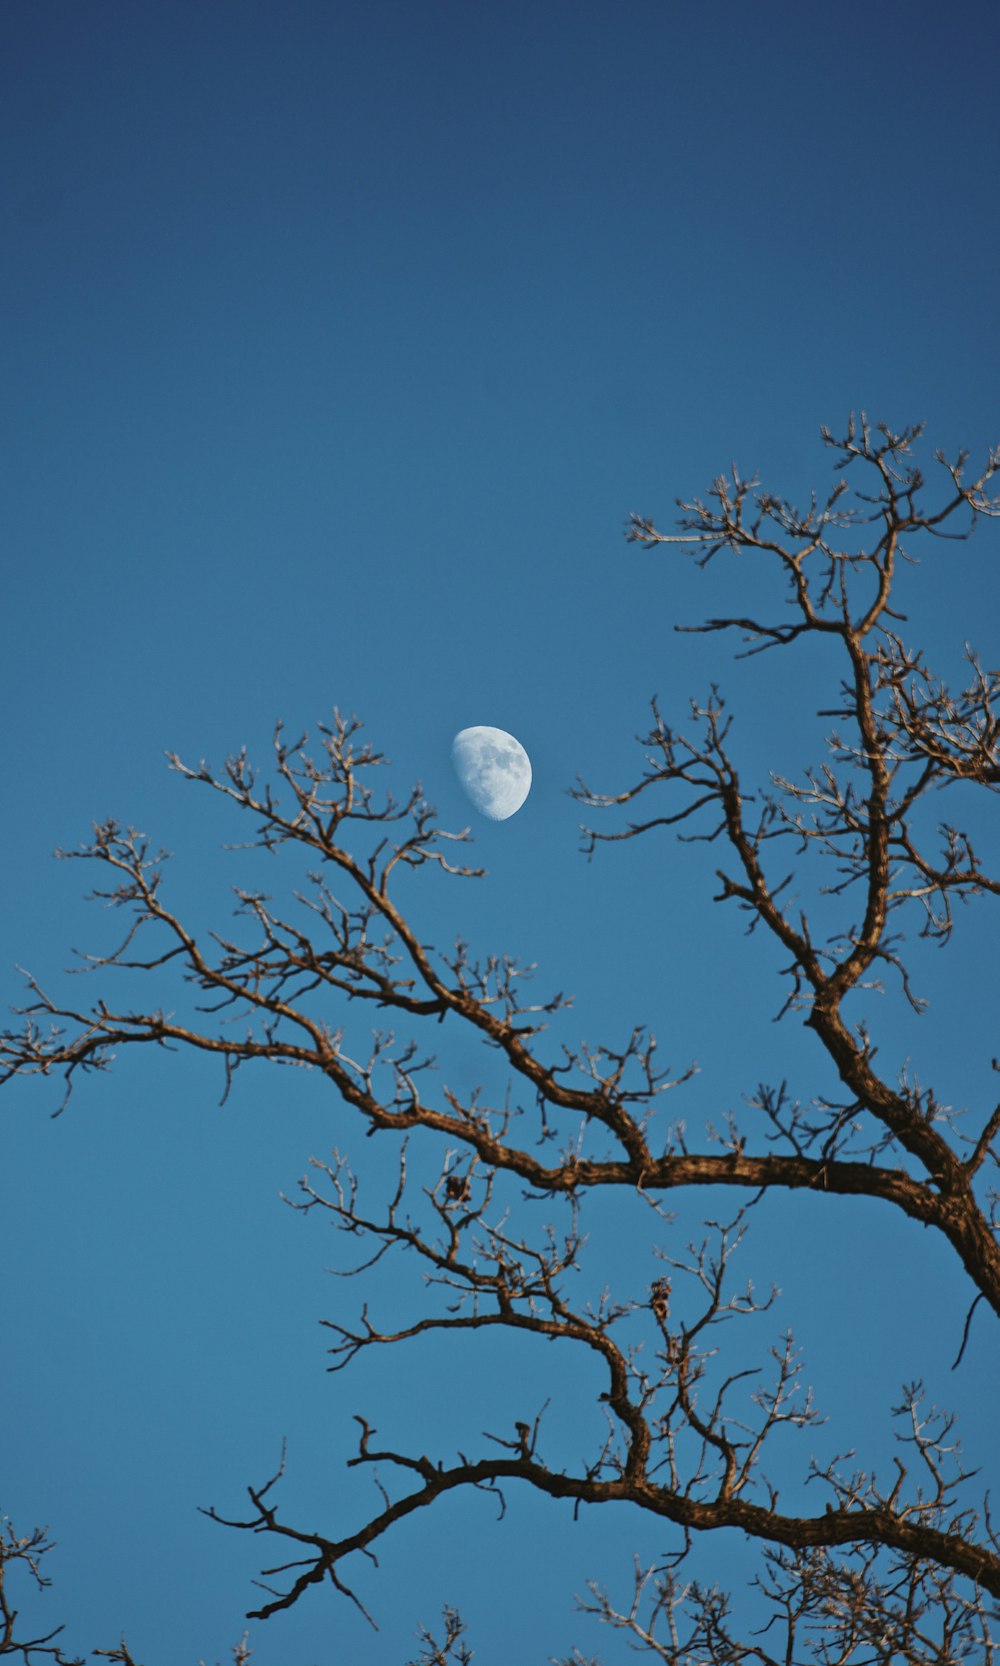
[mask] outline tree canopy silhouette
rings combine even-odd
[[[535,998],[527,967],[507,955],[431,948],[398,899],[399,876],[430,869],[469,879],[465,832],[445,833],[418,789],[402,802],[377,793],[381,756],[343,716],[320,728],[317,746],[275,732],[272,772],[262,778],[242,751],[219,772],[171,759],[181,777],[229,801],[251,844],[278,855],[295,846],[310,860],[308,887],[278,905],[260,891],[238,890],[237,925],[227,933],[200,931],[171,907],[162,852],[116,820],[97,825],[85,847],[65,854],[96,869],[95,895],[128,918],[123,942],[88,961],[101,992],[93,1004],[67,1004],[32,976],[22,1023],[2,1039],[3,1078],[100,1073],[124,1047],[187,1048],[217,1055],[227,1081],[251,1063],[304,1066],[329,1081],[351,1126],[396,1140],[399,1164],[384,1196],[359,1155],[315,1159],[294,1206],[326,1214],[357,1248],[360,1279],[389,1254],[405,1254],[427,1274],[405,1324],[380,1320],[377,1277],[368,1303],[329,1318],[333,1368],[434,1332],[468,1341],[489,1328],[574,1351],[597,1368],[579,1373],[579,1391],[601,1410],[605,1431],[581,1462],[551,1457],[544,1407],[519,1403],[477,1451],[437,1457],[384,1442],[363,1415],[353,1464],[384,1476],[373,1514],[345,1522],[334,1499],[323,1530],[285,1517],[277,1474],[248,1490],[248,1508],[210,1515],[273,1543],[262,1619],[329,1585],[362,1607],[350,1559],[450,1493],[523,1487],[578,1506],[626,1503],[672,1527],[674,1549],[653,1569],[637,1564],[633,1597],[621,1605],[597,1582],[582,1605],[639,1649],[670,1663],[949,1662],[994,1659],[1000,1546],[949,1416],[930,1406],[920,1381],[904,1384],[894,1411],[898,1453],[887,1471],[841,1459],[808,1468],[816,1508],[787,1507],[768,1460],[780,1430],[818,1422],[791,1331],[775,1336],[762,1366],[752,1319],[772,1306],[739,1272],[749,1220],[780,1189],[816,1198],[824,1232],[837,1236],[836,1199],[867,1198],[941,1236],[969,1287],[962,1355],[978,1303],[1000,1314],[996,1176],[1000,1105],[961,1125],[936,1089],[903,1068],[887,1074],[859,994],[878,978],[919,1011],[905,933],[951,944],[957,903],[1000,894],[961,816],[970,791],[1000,788],[1000,677],[969,651],[965,686],[949,689],[905,636],[898,595],[904,562],[933,540],[963,538],[997,507],[998,449],[978,473],[938,452],[931,482],[915,460],[920,428],[895,432],[862,419],[826,441],[835,483],[801,509],[734,470],[681,511],[674,532],[633,514],[626,535],[647,550],[753,563],[760,610],[710,618],[698,631],[735,636],[745,656],[782,653],[819,638],[839,655],[840,674],[822,713],[831,726],[825,758],[799,779],[741,780],[730,744],[730,716],[719,688],[693,704],[684,729],[654,704],[640,775],[622,790],[602,794],[580,781],[585,851],[674,829],[719,851],[717,896],[781,946],[784,1014],[799,1014],[840,1088],[801,1102],[782,1084],[757,1088],[745,1113],[697,1141],[666,1107],[689,1074],[664,1071],[647,1029],[595,1047],[554,1044],[566,997]],[[628,1290],[609,1289],[586,1240],[587,1205],[613,1191],[662,1233],[659,1261]],[[771,1616],[764,1631],[748,1631],[729,1592],[688,1576],[693,1548],[723,1529],[737,1529],[760,1548],[755,1599]],[[428,1067],[457,1024],[475,1033],[503,1065],[505,1091],[442,1088]],[[706,1188],[705,1234],[683,1249],[669,1236],[668,1200]],[[471,1659],[460,1614],[447,1610],[441,1640],[424,1633],[425,1661]],[[151,998],[139,1011],[114,1000],[114,974],[142,974]],[[950,793],[957,820],[941,822],[939,789]],[[0,1651],[31,1653],[8,1626]],[[864,1446],[866,1430],[845,1427],[845,1446]],[[178,972],[195,998],[178,1006]]]

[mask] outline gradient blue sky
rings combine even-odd
[[[680,1111],[693,1129],[786,1072],[803,1095],[823,1086],[801,1034],[774,1026],[776,961],[711,902],[710,860],[665,840],[582,861],[568,788],[578,771],[611,790],[628,781],[651,694],[673,715],[719,678],[745,714],[738,741],[747,772],[800,769],[816,751],[805,667],[731,667],[723,643],[671,632],[718,609],[729,579],[623,544],[626,512],[669,515],[733,459],[793,496],[828,479],[817,430],[859,407],[892,424],[926,419],[930,444],[982,452],[998,439],[997,9],[991,4],[802,4],[388,3],[6,4],[0,10],[4,491],[2,993],[18,1000],[17,961],[45,979],[77,948],[107,946],[109,923],[81,901],[87,871],[50,858],[113,813],[176,852],[171,894],[199,921],[227,925],[236,823],[165,770],[163,749],[217,762],[244,743],[265,762],[274,719],[307,729],[336,705],[360,713],[402,790],[418,776],[449,827],[470,819],[448,763],[454,731],[485,722],[516,733],[533,758],[532,797],[511,823],[475,827],[489,881],[435,895],[426,930],[539,961],[540,989],[574,989],[573,1036],[611,1040],[648,1020],[674,1064],[703,1066]],[[337,1104],[309,1080],[245,1076],[228,1105],[202,1061],[135,1057],[82,1088],[61,1120],[44,1085],[8,1087],[0,1121],[0,1212],[4,1245],[2,1507],[20,1524],[46,1520],[59,1542],[40,1609],[81,1652],[125,1636],[146,1666],[226,1658],[252,1600],[260,1546],[203,1521],[196,1504],[235,1510],[289,1438],[288,1504],[330,1532],[358,1517],[370,1494],[342,1471],[356,1409],[399,1437],[448,1453],[455,1428],[498,1427],[527,1362],[502,1350],[439,1375],[418,1350],[328,1378],[320,1318],[355,1293],[325,1275],[336,1249],[322,1224],[281,1207],[310,1156],[348,1138]],[[495,1528],[488,1501],[452,1502],[398,1533],[362,1589],[384,1628],[377,1639],[345,1604],[320,1595],[252,1636],[255,1666],[399,1662],[445,1599],[466,1608],[482,1666],[547,1658],[587,1635],[570,1611],[589,1574],[628,1585],[632,1549],[662,1550],[664,1534],[512,1498],[510,1520]],[[943,1249],[863,1211],[827,1238],[815,1210],[785,1201],[756,1232],[754,1280],[778,1279],[824,1402],[847,1396],[876,1431],[903,1376],[919,1372],[983,1434],[991,1339],[952,1377],[963,1291]],[[919,958],[933,1009],[919,1030],[886,1003],[886,1058],[913,1056],[946,1100],[980,1107],[991,1092],[985,1020],[994,1009],[995,923],[988,903],[969,913],[947,955]],[[948,673],[969,636],[996,658],[998,541],[991,528],[912,575],[910,616]],[[740,1547],[724,1546],[714,1572],[737,1576]],[[477,1067],[460,1037],[448,1068]],[[610,1219],[611,1268],[629,1272]]]

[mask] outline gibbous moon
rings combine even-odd
[[[516,738],[502,729],[488,726],[474,726],[462,730],[453,739],[452,760],[459,779],[467,795],[480,813],[494,821],[506,820],[517,812],[527,798],[531,786],[532,772],[528,755]]]

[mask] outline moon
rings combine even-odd
[[[452,747],[452,759],[459,781],[476,809],[489,820],[500,821],[508,819],[518,811],[527,798],[532,782],[531,764],[525,749],[514,736],[499,728],[488,726],[474,726],[463,729],[455,736]]]

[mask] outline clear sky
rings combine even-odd
[[[613,1040],[647,1020],[675,1065],[702,1064],[682,1112],[693,1129],[786,1069],[815,1092],[808,1048],[793,1025],[775,1029],[776,962],[712,904],[711,860],[666,840],[581,858],[568,788],[578,772],[611,791],[630,779],[650,695],[676,716],[716,678],[747,708],[739,752],[750,774],[807,763],[816,699],[782,668],[731,668],[724,643],[671,632],[718,609],[724,578],[623,543],[630,509],[663,522],[733,459],[794,497],[828,481],[818,430],[860,407],[889,424],[926,420],[929,445],[982,453],[1000,438],[997,8],[991,4],[596,4],[593,0],[127,3],[7,0],[0,12],[4,489],[2,655],[5,808],[0,886],[0,993],[20,998],[15,962],[53,978],[73,950],[108,945],[110,922],[81,901],[87,870],[50,859],[113,813],[176,852],[172,893],[196,920],[227,927],[234,822],[165,769],[164,748],[218,763],[243,744],[265,763],[274,719],[308,730],[337,706],[360,714],[402,791],[418,777],[449,827],[471,819],[448,762],[455,731],[486,723],[514,732],[532,757],[534,788],[510,823],[475,825],[489,880],[449,892],[426,931],[538,960],[540,989],[575,991],[574,1037]],[[432,1353],[384,1358],[330,1378],[319,1320],[356,1293],[324,1273],[340,1252],[323,1223],[282,1207],[308,1159],[350,1139],[339,1105],[304,1077],[246,1073],[225,1108],[209,1065],[135,1051],[51,1122],[52,1087],[8,1086],[0,1108],[0,1211],[5,1256],[0,1504],[19,1525],[46,1520],[59,1543],[41,1613],[66,1622],[68,1648],[112,1647],[122,1630],[145,1666],[225,1659],[253,1602],[260,1547],[197,1516],[198,1504],[239,1512],[245,1484],[267,1476],[288,1436],[288,1500],[327,1531],[359,1518],[370,1496],[343,1472],[356,1410],[401,1437],[447,1452],[455,1417],[476,1436],[525,1364],[503,1353],[435,1375]],[[521,1498],[502,1527],[477,1499],[446,1505],[395,1535],[363,1590],[384,1629],[377,1639],[346,1604],[321,1595],[252,1635],[255,1666],[399,1663],[445,1599],[467,1609],[481,1666],[544,1659],[584,1637],[571,1605],[590,1574],[628,1583],[633,1545],[655,1555],[663,1537],[624,1519],[583,1521]],[[856,1232],[822,1240],[814,1211],[786,1204],[761,1231],[754,1279],[781,1282],[818,1388],[854,1398],[875,1428],[908,1373],[960,1406],[974,1438],[989,1376],[989,1342],[953,1377],[962,1291],[943,1249],[859,1210]],[[993,1006],[996,922],[987,900],[924,971],[935,1005],[919,1032],[887,1015],[889,1055],[913,1054],[949,1101],[984,1103],[991,1042],[967,1046]],[[949,672],[969,636],[995,664],[999,592],[995,528],[912,575],[912,618]],[[915,1318],[928,1352],[909,1363]]]

